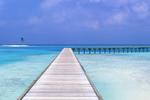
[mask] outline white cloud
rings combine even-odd
[[[41,8],[43,9],[47,9],[46,10],[57,5],[63,1],[64,0],[42,0],[41,4]]]
[[[89,2],[94,3],[98,3],[102,2],[109,5],[110,4],[112,4],[113,6],[120,5],[118,6],[122,5],[125,5],[129,3],[130,3],[131,0],[88,0]]]
[[[134,16],[135,18],[137,13],[139,17],[140,16],[147,16],[149,13],[149,6],[143,0],[143,3],[140,3],[139,0],[89,0],[83,1],[78,0],[71,2],[71,0],[42,0],[41,3],[41,8],[44,9],[45,12],[42,11],[42,14],[40,14],[40,17],[36,16],[31,17],[29,21],[30,24],[33,25],[48,24],[46,25],[58,26],[67,27],[82,28],[89,29],[93,31],[98,31],[104,26],[115,25],[122,25],[126,23],[131,19],[131,21]],[[94,3],[101,3],[103,2],[105,7],[103,7],[99,6],[99,9],[91,8],[95,6],[92,6],[87,9],[86,4],[87,2],[89,5],[89,2]],[[56,9],[49,12],[49,8],[50,9],[54,7],[56,7]],[[72,5],[66,7],[65,4],[68,5]],[[79,3],[79,5],[76,5],[76,3]],[[60,6],[63,9],[59,9]],[[135,12],[133,15],[133,11]],[[118,7],[120,8],[115,8]],[[58,10],[57,8],[58,6]]]
[[[126,6],[133,1],[131,0],[103,0],[103,2],[107,5],[114,6],[115,7]]]
[[[82,25],[85,27],[89,29],[91,29],[95,31],[96,31],[100,30],[101,26],[101,24],[99,20],[89,20],[85,21],[86,22]]]
[[[89,2],[94,3],[99,3],[103,1],[101,0],[89,0]]]
[[[112,25],[112,24],[116,24],[120,25],[125,23],[128,17],[128,13],[126,12],[119,12],[117,13],[116,13],[109,17],[106,21],[106,23]]]
[[[148,16],[149,14],[149,7],[147,3],[145,2],[140,3],[142,2],[135,4],[132,8],[132,9],[140,18],[144,18]]]

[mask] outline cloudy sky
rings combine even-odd
[[[0,0],[0,44],[8,44],[12,43],[14,44],[19,43],[20,37],[24,37],[26,43],[37,44],[79,44],[150,44],[150,0]]]

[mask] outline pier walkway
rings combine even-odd
[[[57,57],[47,69],[32,86],[24,95],[20,100],[102,100],[101,98],[96,91],[86,74],[83,68],[78,61],[73,52],[72,49],[68,48],[66,48],[61,51],[61,52]]]

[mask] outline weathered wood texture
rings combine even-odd
[[[97,95],[94,89],[90,83],[81,66],[75,56],[71,49],[67,48],[64,48],[59,55],[55,60],[48,68],[43,74],[31,88],[25,95],[22,100],[100,100]]]

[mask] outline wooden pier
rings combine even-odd
[[[44,72],[30,88],[26,92],[19,100],[102,100],[101,96],[98,93],[94,87],[92,83],[89,79],[86,73],[83,68],[78,61],[73,52],[72,49],[68,48],[66,48],[61,51],[61,52],[49,67]]]
[[[150,51],[150,46],[145,46],[147,47],[141,46],[136,46],[138,47],[134,46],[126,46],[128,47],[124,46],[118,46],[114,47],[87,47],[79,48],[81,47],[77,48],[79,47],[73,48],[72,49],[75,53],[82,54],[107,54],[122,53],[149,53]]]

